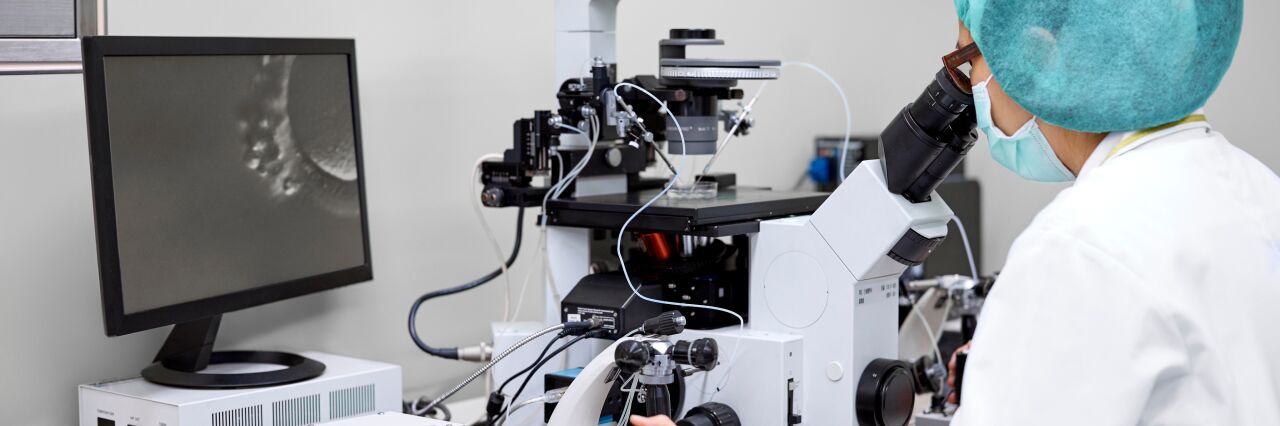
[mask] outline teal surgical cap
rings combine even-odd
[[[1203,106],[1222,80],[1233,59],[1241,31],[1243,15],[1243,0],[955,0],[959,16],[971,33],[1004,91],[1029,112],[1052,124],[1077,131],[1104,132],[1144,129],[1179,120]]]

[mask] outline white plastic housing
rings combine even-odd
[[[264,388],[222,390],[181,389],[154,384],[138,378],[79,386],[79,425],[152,426],[298,426],[385,411],[400,411],[402,402],[402,379],[400,366],[316,352],[307,352],[300,354],[326,364],[325,372],[319,377],[298,383]],[[227,365],[218,367],[218,373],[264,371],[261,365]]]

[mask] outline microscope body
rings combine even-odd
[[[940,71],[924,92],[888,125],[881,139],[883,159],[862,162],[811,214],[760,219],[757,230],[749,234],[749,319],[744,331],[732,326],[714,330],[689,331],[683,337],[711,337],[719,343],[727,365],[687,383],[685,407],[714,401],[733,407],[745,424],[822,424],[886,426],[907,424],[914,410],[915,384],[911,366],[898,360],[898,304],[900,275],[908,268],[923,263],[946,236],[953,212],[934,191],[976,141],[970,96]],[[552,284],[548,297],[564,294],[590,270],[591,237],[589,231],[551,228],[549,232]],[[606,351],[589,363],[609,362]],[[548,320],[560,313],[549,303]],[[575,395],[576,380],[565,399]],[[583,350],[579,357],[601,352]]]
[[[920,264],[945,237],[953,212],[934,190],[964,156],[975,140],[971,97],[939,72],[926,90],[887,127],[881,136],[881,159],[862,162],[832,194],[762,195],[754,189],[728,189],[741,213],[730,223],[709,223],[706,216],[724,209],[724,188],[720,200],[692,209],[687,202],[662,202],[637,218],[629,233],[661,233],[673,238],[733,238],[746,259],[747,324],[707,330],[689,329],[673,338],[691,340],[710,337],[720,345],[720,367],[686,378],[683,407],[697,407],[714,401],[733,408],[744,425],[905,425],[913,412],[914,386],[910,366],[898,360],[898,279],[907,268]],[[569,192],[573,198],[546,204],[547,282],[545,288],[545,324],[564,322],[570,308],[560,303],[589,275],[607,273],[617,267],[613,247],[619,225],[653,189],[637,188],[625,161],[614,170],[583,174]],[[558,114],[574,124],[578,111],[605,115],[606,129],[614,125],[609,101],[584,110],[568,94],[583,58],[596,57],[615,64],[612,43],[616,0],[558,0],[557,7],[562,22],[558,29],[557,64],[562,104]],[[617,366],[614,354],[620,341],[594,340],[572,347],[554,365],[583,366],[551,415],[550,426],[597,424]],[[554,145],[564,154],[581,149],[581,139],[537,131],[544,117],[536,117],[516,138],[542,150]],[[672,146],[672,127],[653,104],[639,114],[659,138]],[[612,82],[606,67],[594,66],[590,87],[593,94]],[[673,50],[704,42],[672,32],[672,39],[663,41],[662,48]],[[741,91],[698,87],[717,99],[741,98]],[[715,117],[714,107],[677,114],[683,117]],[[714,68],[723,63],[700,63],[664,62],[672,70],[691,64]],[[671,90],[669,95],[657,91],[669,103],[692,91]],[[508,377],[516,367],[498,366],[494,377]],[[567,31],[566,22],[579,22],[591,31]],[[691,319],[707,310],[683,310]],[[637,78],[639,86],[664,88]],[[656,156],[645,154],[643,164],[653,164]],[[644,101],[635,97],[630,103],[642,108]],[[604,135],[625,138],[622,130]],[[657,281],[637,285],[676,285]],[[495,338],[495,350],[504,349]]]
[[[929,201],[914,203],[887,191],[882,162],[864,161],[813,215],[766,220],[751,238],[749,321],[744,331],[735,326],[712,330],[687,330],[676,337],[685,339],[712,338],[720,345],[720,368],[686,380],[685,408],[714,401],[733,407],[744,424],[800,424],[867,425],[890,424],[913,413],[910,369],[894,363],[898,358],[898,278],[909,265],[899,254],[906,235],[923,236],[925,257],[930,243],[945,237],[952,211],[940,197],[932,196]],[[553,426],[587,418],[596,418],[608,386],[603,380],[613,367],[614,344],[591,349],[583,348],[569,364],[588,365],[564,397],[551,422]],[[587,235],[572,238],[573,230],[560,229],[562,239],[552,244],[554,254],[579,253],[577,265],[567,265],[564,258],[552,262],[563,272],[586,270]],[[595,407],[575,414],[563,409],[570,406]],[[554,281],[576,283],[575,279],[560,273]]]
[[[898,360],[898,278],[909,265],[890,255],[905,235],[916,234],[929,241],[945,237],[952,211],[939,196],[922,203],[913,203],[886,190],[882,164],[878,161],[863,162],[812,216],[778,219],[762,223],[754,241],[750,293],[751,326],[753,330],[793,334],[803,336],[803,373],[799,376],[800,410],[786,415],[798,415],[827,424],[875,424],[860,421],[857,405],[867,405],[858,396],[865,370],[877,359]],[[870,414],[876,416],[910,415],[912,394],[886,395],[890,412]],[[873,404],[872,410],[883,410],[887,404]],[[906,374],[901,369],[889,374]],[[750,366],[738,366],[746,372]]]

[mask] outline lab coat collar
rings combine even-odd
[[[1110,152],[1125,138],[1135,132],[1112,132],[1107,135],[1099,145],[1098,145],[1082,167],[1078,174],[1077,179],[1081,178],[1087,175],[1102,164]]]
[[[1115,151],[1121,143],[1135,134],[1150,130],[1115,132],[1108,134],[1092,153],[1083,166],[1077,178],[1082,178],[1105,163],[1111,158],[1118,157],[1141,147],[1152,141],[1193,129],[1205,129],[1211,127],[1207,121],[1200,120],[1176,125],[1152,132],[1129,144]],[[1203,116],[1205,111],[1201,109],[1191,114]]]

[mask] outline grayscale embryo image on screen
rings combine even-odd
[[[104,60],[115,207],[125,313],[134,313],[360,266],[365,262],[351,93],[346,55],[286,55],[282,56],[167,56],[109,57]]]

